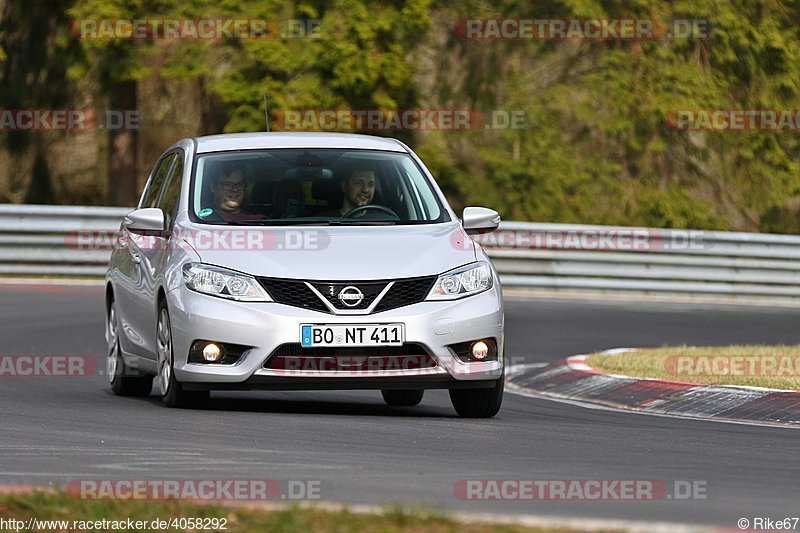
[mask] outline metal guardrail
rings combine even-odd
[[[124,216],[131,208],[26,205],[0,204],[0,275],[11,275],[20,277],[37,276],[81,277],[101,277],[105,275],[106,267],[110,254],[110,249],[86,249],[77,242],[79,231],[113,232],[117,231]]]
[[[800,303],[800,236],[559,224],[504,222],[496,233],[475,237],[485,247],[496,266],[504,286],[563,291],[609,291],[791,300]],[[0,209],[0,275],[94,277],[103,277],[110,251],[106,248],[89,250],[78,241],[82,232],[114,233],[129,208],[18,205],[1,204]]]
[[[498,232],[478,237],[491,256],[505,286],[570,291],[611,291],[744,298],[762,298],[800,301],[800,236],[708,231],[508,222],[503,224]]]

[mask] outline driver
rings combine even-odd
[[[346,180],[342,180],[341,185],[344,197],[340,213],[343,216],[354,208],[366,205],[371,204],[374,198],[376,183],[375,173],[371,170],[363,169],[355,169]]]

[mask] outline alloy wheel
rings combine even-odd
[[[158,370],[158,378],[161,395],[165,396],[168,392],[172,375],[172,345],[170,323],[168,313],[165,307],[160,310],[157,331]]]

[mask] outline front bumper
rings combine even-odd
[[[332,315],[276,303],[248,303],[231,301],[194,292],[182,285],[166,295],[172,324],[175,376],[188,389],[360,389],[488,387],[503,375],[503,306],[498,285],[481,294],[459,300],[423,302],[371,315]],[[405,324],[406,343],[420,344],[437,363],[434,368],[373,370],[365,371],[276,370],[263,367],[265,362],[280,345],[300,342],[300,325],[309,323],[332,324],[385,323],[401,322]],[[188,363],[187,358],[191,343],[199,339],[250,346],[235,365]],[[494,338],[498,345],[498,361],[464,363],[459,360],[447,346],[480,338]]]

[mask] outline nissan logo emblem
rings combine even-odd
[[[350,307],[354,307],[358,305],[363,301],[364,297],[363,293],[355,286],[347,286],[340,291],[338,295],[338,299],[346,306]]]

